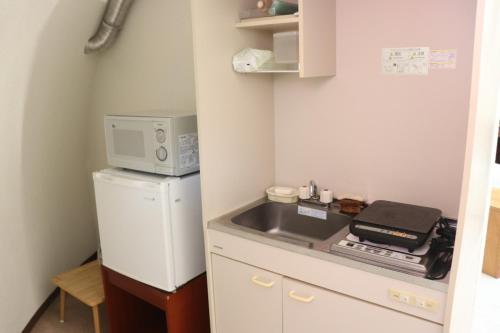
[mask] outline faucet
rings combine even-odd
[[[320,197],[318,193],[318,187],[316,183],[312,180],[309,183],[308,189],[309,195],[309,199],[300,199],[300,202],[320,206],[324,208],[330,208],[331,204],[329,203],[324,203],[320,202]]]
[[[316,184],[312,179],[309,184],[309,194],[311,199],[317,199],[318,195],[317,190],[317,186]]]

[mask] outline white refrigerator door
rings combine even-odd
[[[144,283],[170,292],[175,289],[172,251],[170,246],[172,238],[169,221],[169,211],[168,194],[159,183],[150,182],[102,173],[94,173],[94,179],[101,246],[103,262],[105,266],[122,274]]]

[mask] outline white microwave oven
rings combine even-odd
[[[104,120],[105,126],[105,137],[108,163],[112,166],[164,175],[179,176],[198,171],[199,167],[199,157],[196,115],[149,116],[133,116],[107,115]]]

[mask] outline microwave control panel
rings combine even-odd
[[[153,123],[154,131],[155,152],[157,163],[162,164],[168,164],[171,151],[171,143],[168,139],[170,134],[170,129],[169,122],[165,121],[159,122],[158,121]]]

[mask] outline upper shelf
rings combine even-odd
[[[252,29],[256,29],[272,31],[278,31],[297,30],[299,22],[299,15],[282,15],[280,16],[265,17],[259,18],[245,19],[236,24],[236,28]]]
[[[336,0],[298,0],[298,14],[245,19],[235,24],[235,28],[255,31],[237,35],[244,40],[248,39],[249,47],[270,47],[273,43],[273,33],[277,32],[292,31],[298,31],[298,62],[296,68],[264,68],[259,72],[268,73],[294,73],[299,72],[299,77],[306,78],[334,76],[336,71]],[[239,10],[247,10],[255,7],[256,0],[239,0]]]

